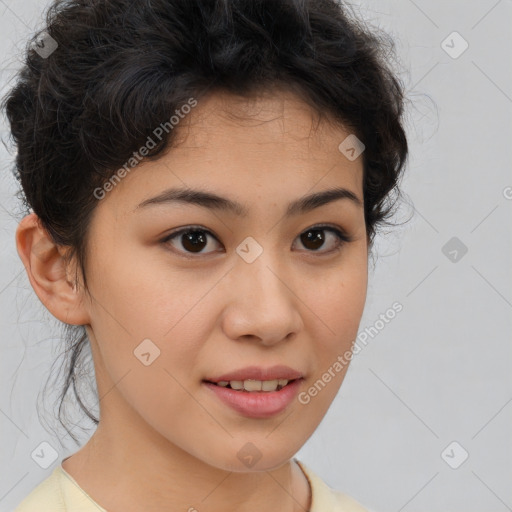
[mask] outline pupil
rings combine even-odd
[[[206,244],[206,238],[203,232],[199,231],[192,231],[182,235],[182,243],[184,247],[192,252],[199,252],[205,247],[200,244]]]
[[[313,249],[317,249],[322,246],[324,242],[324,238],[322,234],[322,230],[309,230],[301,236],[301,240],[303,244],[307,247],[307,243],[312,243]]]

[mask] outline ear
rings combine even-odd
[[[40,219],[34,212],[23,218],[19,224],[16,233],[16,244],[18,253],[24,265],[31,284],[39,299],[52,315],[62,322],[73,325],[82,325],[90,323],[90,317],[83,303],[83,292],[78,291],[73,282],[75,268],[66,264],[65,256],[67,252],[65,247],[56,245],[42,226]]]

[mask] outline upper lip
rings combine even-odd
[[[250,379],[263,381],[283,379],[292,380],[302,378],[302,373],[287,366],[281,365],[278,365],[267,368],[252,366],[239,369],[216,377],[212,377],[204,380],[211,382],[217,383],[220,381],[242,381]]]

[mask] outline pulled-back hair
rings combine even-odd
[[[2,101],[17,149],[14,172],[21,185],[20,196],[27,211],[31,208],[56,244],[70,247],[69,258],[75,257],[86,290],[86,254],[88,227],[98,199],[93,191],[104,184],[147,140],[152,131],[192,98],[198,101],[219,90],[245,97],[279,88],[293,91],[318,114],[349,128],[364,144],[363,161],[364,216],[370,248],[379,224],[387,224],[395,203],[390,198],[401,193],[397,186],[409,152],[402,120],[405,99],[402,85],[390,65],[394,52],[394,41],[384,32],[368,29],[337,0],[58,0],[46,12],[46,26],[30,39],[16,83]],[[64,398],[71,385],[81,408],[96,424],[99,420],[86,409],[77,391],[77,366],[88,342],[84,326],[67,326],[66,343],[70,355],[59,410],[59,421]],[[148,151],[147,159],[156,159],[173,146],[177,130],[164,130],[156,146]],[[48,56],[35,46],[43,36]]]

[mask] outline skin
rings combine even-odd
[[[35,292],[48,310],[62,322],[85,326],[91,345],[100,400],[100,424],[90,440],[77,452],[63,462],[63,467],[98,504],[111,511],[180,510],[253,512],[263,510],[304,511],[310,508],[311,496],[307,479],[292,458],[316,429],[337,394],[347,369],[346,365],[306,406],[295,400],[281,413],[269,419],[248,419],[222,403],[203,385],[201,380],[250,365],[262,366],[287,365],[304,373],[300,391],[306,391],[354,343],[366,300],[368,268],[368,243],[363,209],[345,198],[288,219],[283,217],[287,204],[303,195],[336,187],[348,188],[363,202],[363,157],[350,162],[337,148],[350,132],[323,119],[317,127],[311,109],[295,95],[283,91],[249,100],[218,92],[201,101],[181,123],[179,143],[157,161],[143,161],[97,204],[89,229],[87,278],[90,295],[74,283],[75,265],[64,263],[67,249],[53,244],[33,213],[20,222],[16,236],[17,248]],[[136,208],[139,203],[167,189],[184,185],[204,189],[243,203],[249,210],[248,218],[181,203]],[[211,232],[200,254],[188,252],[194,259],[187,259],[181,235],[165,243],[160,241],[174,229],[197,224]],[[326,241],[316,252],[299,236],[317,223],[329,223],[346,231],[353,239],[336,252],[337,238],[328,230],[322,231]],[[249,235],[263,247],[263,253],[249,265],[234,250]],[[147,367],[132,352],[147,337],[160,349],[160,356]],[[248,469],[236,454],[249,441],[263,454],[256,465]]]

